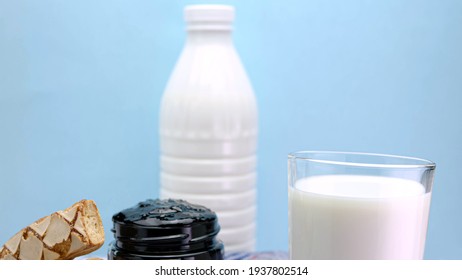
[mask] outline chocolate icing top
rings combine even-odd
[[[139,203],[133,207],[121,211],[113,216],[113,221],[116,222],[150,227],[167,226],[172,226],[176,225],[180,226],[189,225],[194,223],[207,222],[213,222],[217,220],[217,217],[215,213],[209,209],[203,206],[192,204],[184,200],[174,199],[168,199],[164,200],[156,199],[149,199]]]

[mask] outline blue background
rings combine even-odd
[[[462,187],[460,182],[462,158],[462,1],[453,0],[325,1],[256,1],[216,1],[236,5],[235,43],[252,81],[259,104],[260,115],[258,205],[258,250],[287,250],[287,153],[296,150],[333,150],[387,153],[421,157],[435,161],[437,166],[426,251],[426,259],[462,259]],[[183,5],[205,1],[142,1],[88,0],[74,1],[46,0],[38,1],[0,0],[0,243],[4,242],[18,230],[38,218],[83,198],[94,199],[100,208],[107,234],[107,242],[113,239],[110,231],[112,214],[141,200],[158,195],[158,111],[162,92],[184,42]],[[105,255],[105,247],[97,253]]]

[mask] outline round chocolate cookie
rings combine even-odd
[[[222,259],[224,251],[222,242],[217,240],[216,236],[220,229],[216,214],[208,208],[199,205],[191,204],[186,201],[173,199],[162,200],[158,199],[154,200],[150,199],[139,203],[133,207],[118,212],[112,218],[115,241],[111,243],[107,259]]]

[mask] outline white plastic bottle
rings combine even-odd
[[[232,25],[234,18],[234,7],[222,5],[193,5],[185,7],[185,18],[187,25],[187,38],[184,48],[171,76],[162,99],[160,117],[161,166],[161,198],[180,198],[209,207],[217,213],[221,227],[219,237],[225,243],[226,252],[251,251],[255,249],[256,215],[256,159],[258,115],[256,101],[252,88],[240,59],[234,47],[232,37]]]

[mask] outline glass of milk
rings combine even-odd
[[[289,177],[289,253],[291,259],[423,259],[435,164],[429,160],[399,156],[363,153],[303,151],[289,154],[288,161]]]

